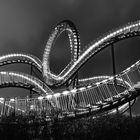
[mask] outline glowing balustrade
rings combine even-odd
[[[32,88],[30,89],[34,88],[32,89],[36,91],[34,92],[40,92],[38,93],[44,95],[48,94],[52,94],[53,92],[50,88],[46,86],[43,82],[36,78],[30,75],[24,73],[16,72],[0,72],[0,86],[1,86],[5,85],[6,88],[6,85],[4,84],[7,84],[7,86],[16,86],[14,87],[18,86],[16,87],[20,86],[18,87]]]
[[[1,56],[0,57],[0,66],[11,64],[16,63],[26,63],[31,65],[35,67],[41,72],[42,72],[42,62],[36,57],[32,55],[26,54],[16,53],[12,53],[14,54],[8,54]]]

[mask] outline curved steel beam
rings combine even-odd
[[[53,92],[50,88],[41,81],[39,79],[27,74],[19,72],[12,72],[2,71],[4,72],[0,72],[0,86],[2,87],[6,87],[10,86],[15,87],[27,88],[31,89],[31,88],[35,91],[41,95],[43,95],[52,94]]]
[[[44,75],[47,79],[47,84],[50,85],[58,86],[63,84],[77,71],[91,58],[100,51],[110,45],[120,40],[122,40],[130,37],[139,36],[140,34],[140,21],[135,21],[137,22],[130,23],[119,28],[113,31],[112,31],[100,38],[96,41],[87,45],[86,49],[83,50],[77,61],[71,61],[68,65],[66,71],[59,75],[54,75],[50,70],[46,69],[45,62],[47,58],[44,54],[44,58],[43,69]],[[59,30],[56,30],[52,35],[49,40],[48,42],[52,42],[48,46],[51,48],[53,41],[52,37],[53,38],[54,38],[57,33],[58,35]],[[45,53],[49,53],[48,49],[46,49]]]
[[[36,57],[32,55],[27,54],[15,53],[11,53],[13,54],[9,54],[1,56],[0,57],[0,66],[11,64],[16,63],[26,63],[32,65],[36,68],[41,72],[42,72],[42,62]]]
[[[51,49],[54,44],[56,40],[61,34],[61,32],[62,34],[65,30],[68,34],[70,44],[71,56],[71,63],[76,62],[76,59],[77,61],[79,54],[80,56],[80,41],[79,37],[78,32],[75,26],[71,21],[67,20],[60,22],[55,28],[52,32],[49,38],[44,51],[43,60],[43,73],[45,80],[45,81],[48,85],[52,85],[56,82],[55,81],[57,78],[59,82],[59,78],[68,71],[69,67],[69,65],[65,67],[65,68],[59,75],[55,75],[55,74],[51,72],[49,65],[50,55]]]
[[[128,24],[113,31],[96,41],[88,45],[88,49],[83,50],[81,54],[79,50],[80,48],[79,36],[74,24],[69,21],[63,21],[58,25],[52,33],[47,43],[43,57],[43,73],[45,80],[46,84],[52,86],[59,86],[65,83],[92,57],[100,51],[110,45],[120,40],[140,35],[140,21]],[[138,94],[135,95],[135,89],[134,88],[135,84],[131,83],[131,79],[126,82],[121,76],[126,73],[139,66],[140,62],[138,61],[133,65],[114,77],[110,76],[95,77],[84,79],[79,80],[80,82],[80,88],[69,90],[71,91],[64,91],[61,93],[53,93],[51,89],[46,86],[43,82],[36,78],[32,76],[26,74],[15,72],[0,72],[0,86],[18,86],[26,88],[27,84],[28,85],[32,86],[35,90],[40,92],[38,93],[43,93],[43,96],[49,101],[54,103],[52,107],[56,107],[58,110],[62,101],[62,104],[66,103],[68,99],[70,100],[74,100],[75,96],[79,91],[92,89],[93,87],[105,84],[111,84],[115,83],[114,78],[117,82],[117,85],[123,86],[127,90],[122,93],[118,93],[118,97],[113,95],[107,98],[115,98],[111,103],[105,99],[104,97],[105,101],[99,103],[95,103],[95,105],[88,107],[86,103],[86,107],[81,109],[74,106],[72,111],[67,115],[71,116],[71,113],[75,115],[75,109],[79,116],[81,115],[85,115],[92,112],[96,112],[110,110],[121,105],[123,106],[119,107],[120,111],[128,107],[126,103],[129,99],[133,101],[138,95]],[[53,74],[50,70],[49,63],[50,52],[54,42],[63,31],[67,31],[69,36],[71,51],[71,61],[62,72],[58,75]],[[2,65],[15,62],[33,63],[35,66],[41,69],[41,62],[37,60],[32,57],[24,56],[20,56],[23,58],[17,59],[20,57],[15,55],[10,56],[2,57],[1,58]],[[127,95],[128,99],[124,96]],[[63,113],[63,107],[62,108],[62,115]],[[64,97],[64,100],[60,99]],[[132,92],[131,88],[134,89]],[[58,98],[60,100],[58,103]],[[27,62],[25,61],[30,60]],[[23,59],[26,58],[26,60]]]

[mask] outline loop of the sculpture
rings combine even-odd
[[[58,86],[63,84],[77,72],[83,65],[85,63],[92,57],[101,50],[105,48],[111,44],[126,38],[135,36],[140,35],[140,22],[138,21],[124,26],[116,30],[111,32],[95,42],[95,43],[90,44],[88,48],[80,55],[78,51],[79,51],[78,47],[80,47],[79,38],[78,34],[76,30],[76,29],[72,23],[68,21],[64,21],[59,24],[55,29],[51,35],[47,43],[44,54],[43,59],[43,74],[46,79],[46,84],[51,85]],[[26,74],[15,72],[0,72],[0,86],[3,87],[9,86],[13,86],[18,87],[16,86],[27,88],[31,88],[37,92],[42,93],[46,96],[47,100],[52,104],[52,107],[56,107],[57,109],[57,98],[61,98],[65,97],[65,103],[69,97],[73,96],[72,95],[72,91],[65,91],[61,93],[53,93],[50,88],[47,87],[43,82],[36,78],[28,75]],[[53,74],[50,69],[49,66],[49,57],[52,45],[59,35],[65,30],[68,31],[68,35],[70,40],[71,52],[71,61],[62,72],[58,75]],[[86,90],[95,86],[95,85],[110,84],[111,79],[114,78],[116,82],[117,80],[117,85],[119,85],[123,87],[129,91],[129,89],[134,88],[132,83],[131,85],[131,78],[129,82],[124,80],[118,75],[113,76],[115,77],[109,76],[94,77],[87,79],[83,79],[79,80],[80,86]],[[3,65],[10,63],[19,62],[25,61],[23,62],[27,63],[33,63],[37,68],[41,70],[41,65],[39,61],[31,57],[24,55],[23,54],[19,60],[19,56],[13,55],[8,55],[0,58],[0,63]],[[124,104],[129,101],[127,100],[122,100],[120,99],[125,99],[124,95],[121,98],[116,101],[121,100],[121,101],[117,102],[113,100],[113,105],[108,104],[110,103],[103,104],[103,109],[98,107],[93,108],[92,107],[90,111],[96,111],[101,110],[101,111],[111,106],[113,108],[112,109],[121,105],[120,110],[125,110],[128,106],[128,104]],[[90,113],[89,109],[83,108],[85,109],[81,110],[75,106],[74,110],[75,109],[76,109],[80,112],[79,115]],[[140,62],[138,60],[138,62],[122,72],[122,74],[136,67],[139,67]],[[73,92],[75,96],[79,89],[78,88]],[[135,98],[130,99],[132,104],[133,100],[138,96],[134,96]],[[26,58],[26,60],[23,59]],[[117,94],[120,95],[120,93]],[[132,97],[131,94],[130,97]],[[62,109],[64,108],[63,106]],[[27,61],[28,58],[28,62]],[[87,83],[87,87],[86,86]]]
[[[61,75],[57,76],[51,73],[47,66],[48,65],[48,61],[46,56],[49,56],[51,46],[52,46],[54,36],[59,32],[57,30],[53,33],[48,42],[48,44],[46,48],[50,48],[49,49],[45,49],[43,65],[44,69],[43,67],[44,76],[47,78],[48,78],[47,84],[53,85],[55,86],[59,86],[63,84],[70,78],[91,58],[100,51],[110,45],[120,40],[122,40],[130,37],[139,36],[140,34],[140,21],[135,21],[137,22],[130,23],[119,28],[98,39],[98,40],[86,46],[88,47],[84,50],[82,52],[77,61],[72,61],[68,64],[67,68]],[[49,43],[50,42],[52,43]]]
[[[43,76],[44,74],[46,84],[51,85],[53,85],[57,82],[55,81],[59,82],[59,79],[62,79],[62,75],[66,73],[68,71],[69,65],[67,65],[64,69],[59,75],[55,75],[55,74],[51,72],[49,65],[49,61],[51,49],[54,44],[54,43],[59,36],[65,31],[67,31],[69,39],[70,44],[71,56],[71,63],[68,63],[71,65],[77,60],[79,55],[80,55],[80,41],[79,37],[78,32],[75,26],[71,21],[66,20],[61,22],[55,27],[55,28],[53,32],[51,34],[46,45],[43,57]]]

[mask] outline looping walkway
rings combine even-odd
[[[140,21],[130,23],[110,32],[97,40],[87,45],[84,50],[80,50],[80,38],[77,30],[75,26],[71,21],[66,20],[59,23],[52,32],[45,47],[42,61],[36,57],[32,55],[22,54],[11,54],[5,55],[0,57],[0,66],[16,63],[25,63],[34,67],[39,70],[43,77],[42,81],[35,77],[34,76],[19,72],[6,71],[0,72],[0,88],[11,87],[19,87],[28,89],[37,92],[39,96],[35,98],[16,98],[0,98],[0,115],[10,115],[13,111],[17,114],[28,114],[33,111],[39,115],[43,113],[42,112],[46,114],[46,117],[51,119],[50,116],[52,110],[58,112],[58,116],[60,119],[66,117],[73,118],[96,114],[108,111],[108,113],[112,113],[116,111],[116,107],[120,112],[128,109],[128,101],[132,104],[140,93],[140,61],[138,61],[128,68],[120,73],[113,76],[102,76],[92,77],[84,79],[77,79],[78,85],[71,86],[72,80],[75,79],[75,75],[79,72],[81,67],[89,60],[102,50],[118,41],[133,37],[140,35]],[[57,75],[51,72],[49,64],[50,62],[50,56],[51,50],[56,40],[65,30],[68,34],[70,44],[71,54],[71,60],[67,66]],[[52,87],[59,88],[67,85],[70,90],[66,90],[66,88],[62,89],[58,92],[54,91]]]

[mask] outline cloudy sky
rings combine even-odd
[[[76,25],[80,35],[81,41],[81,47],[83,48],[89,43],[110,30],[127,23],[132,21],[139,20],[140,18],[139,12],[140,2],[139,0],[119,0],[115,1],[111,0],[29,0],[14,0],[10,1],[6,0],[0,0],[0,55],[16,52],[26,53],[35,55],[41,59],[43,54],[46,42],[51,31],[55,26],[56,24],[65,19],[72,20]],[[121,71],[135,62],[140,59],[140,46],[139,48],[140,41],[139,37],[127,40],[115,44],[115,48],[116,68],[117,73]],[[85,66],[81,69],[80,74],[81,77],[87,77],[97,75],[112,75],[112,64],[111,57],[110,48],[108,48],[89,61]],[[51,59],[51,68],[53,72],[58,73],[62,70],[69,61],[70,57],[68,46],[68,39],[64,33],[58,40],[54,46],[52,50]],[[27,70],[23,70],[23,66],[19,67],[15,66],[11,67],[5,67],[9,70],[16,70],[25,72]],[[3,95],[7,95],[11,94],[9,90],[4,90],[2,89],[0,93]],[[135,109],[136,112],[140,111],[139,107],[140,103],[139,101]],[[17,89],[12,91],[17,92]],[[1,68],[1,70],[5,69],[5,68]]]

